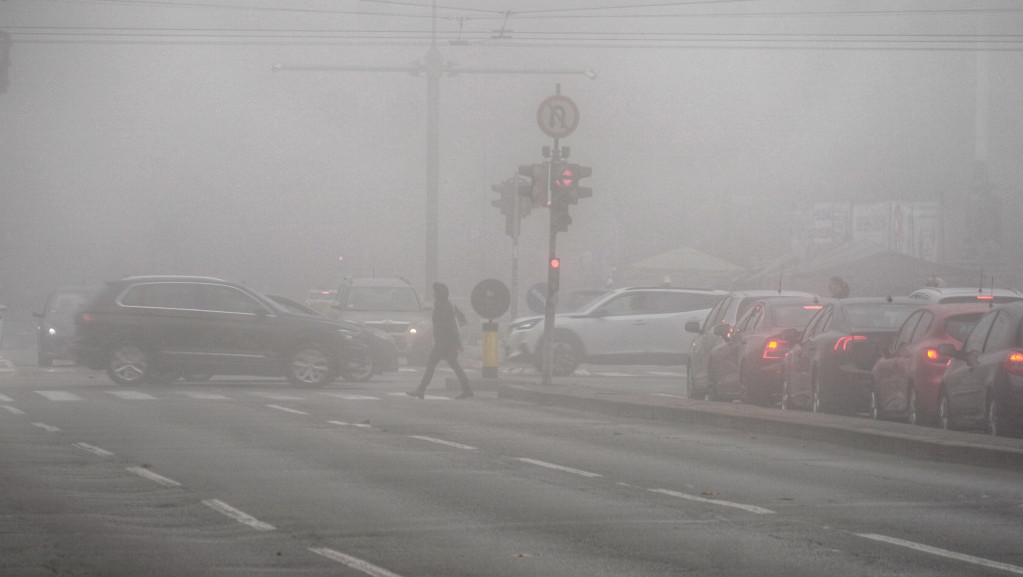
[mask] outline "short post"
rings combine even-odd
[[[483,323],[483,327],[482,332],[483,336],[482,367],[482,377],[487,378],[498,378],[498,323],[491,319]]]

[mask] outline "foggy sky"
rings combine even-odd
[[[0,105],[0,303],[36,310],[53,286],[100,282],[129,274],[211,274],[299,298],[310,288],[335,287],[343,275],[403,276],[423,287],[426,169],[426,79],[396,72],[272,72],[272,64],[332,66],[403,66],[422,60],[428,44],[386,45],[363,42],[300,45],[290,42],[217,43],[143,36],[133,43],[39,34],[30,27],[289,29],[355,29],[429,32],[430,20],[399,18],[409,7],[363,2],[213,0],[199,7],[120,3],[0,1],[0,28],[12,34],[10,86]],[[818,200],[938,200],[961,203],[970,190],[979,147],[1010,213],[1020,214],[1021,52],[991,51],[984,140],[978,145],[977,54],[966,50],[893,48],[874,42],[837,49],[743,45],[677,48],[577,47],[568,36],[560,47],[439,44],[443,57],[464,67],[596,70],[596,81],[577,75],[457,75],[440,81],[440,242],[438,276],[453,286],[453,296],[465,296],[477,281],[491,277],[510,282],[511,244],[489,187],[510,177],[518,165],[542,162],[541,146],[553,144],[536,126],[536,108],[558,85],[580,108],[579,128],[560,143],[571,148],[571,161],[593,167],[593,196],[572,208],[574,223],[558,240],[566,287],[592,286],[628,262],[686,243],[746,267],[787,250],[796,210]],[[517,34],[535,30],[742,33],[976,34],[1021,34],[1023,21],[1018,13],[759,18],[510,20]],[[1014,7],[1012,2],[764,1],[692,8],[694,13]],[[524,221],[520,247],[520,287],[543,279],[546,256],[546,214],[536,210]],[[565,1],[528,2],[452,0],[441,4],[501,12],[592,5]],[[312,8],[391,11],[390,17],[218,9],[213,6]],[[493,31],[501,21],[468,21],[463,27]],[[444,17],[437,26],[449,39],[459,22]]]

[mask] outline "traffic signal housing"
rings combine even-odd
[[[550,163],[541,163],[543,164],[520,165],[518,169],[518,174],[526,177],[530,180],[528,188],[524,189],[532,207],[544,207],[548,205],[549,178],[550,168]]]
[[[592,168],[575,164],[561,163],[554,166],[551,171],[550,181],[551,197],[551,205],[560,204],[577,204],[579,198],[586,198],[592,196],[592,189],[580,186],[581,179],[588,177],[592,174]]]

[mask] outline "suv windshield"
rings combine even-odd
[[[413,287],[352,287],[347,299],[346,310],[353,311],[382,311],[415,312],[421,310]]]

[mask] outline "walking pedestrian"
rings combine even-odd
[[[434,344],[429,356],[425,372],[418,387],[406,394],[412,397],[423,399],[425,395],[425,391],[432,379],[436,366],[441,360],[445,360],[455,373],[462,387],[462,393],[455,398],[462,399],[468,398],[473,396],[468,380],[458,360],[458,355],[462,349],[454,307],[450,301],[448,288],[444,283],[436,282],[432,285],[434,300],[434,305],[432,317]]]

